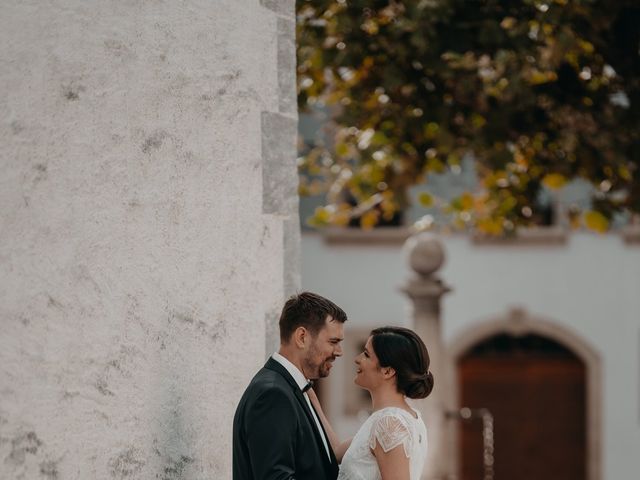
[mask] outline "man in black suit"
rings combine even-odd
[[[317,414],[313,408],[306,393],[310,380],[328,376],[334,360],[342,355],[343,325],[347,318],[343,310],[327,299],[307,291],[289,298],[284,307],[279,322],[281,342],[279,352],[275,353],[255,376],[243,394],[236,411],[233,424],[233,480],[336,480],[338,472],[338,465],[333,451]]]

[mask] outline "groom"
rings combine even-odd
[[[338,464],[326,434],[306,392],[311,380],[328,376],[334,360],[342,355],[343,325],[347,318],[343,310],[330,301],[314,293],[304,292],[290,298],[285,304],[279,321],[280,335],[280,347],[255,376],[243,394],[236,411],[233,424],[233,480],[335,480],[338,473]]]

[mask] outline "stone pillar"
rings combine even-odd
[[[428,430],[429,448],[423,478],[429,480],[449,479],[450,475],[450,457],[452,453],[448,448],[448,436],[445,413],[449,404],[448,394],[449,388],[448,374],[441,330],[440,307],[441,297],[450,290],[435,273],[443,264],[445,257],[444,250],[440,241],[430,234],[422,233],[411,237],[405,242],[404,252],[412,272],[401,290],[410,298],[410,310],[414,329],[424,341],[428,349],[431,363],[430,369],[434,376],[435,386],[429,398],[417,402]]]
[[[231,479],[232,416],[241,394],[278,339],[274,326],[285,296],[299,286],[299,238],[297,210],[295,68],[295,2],[291,0],[257,0],[88,2],[84,0],[18,1],[0,1],[0,280],[0,479]]]

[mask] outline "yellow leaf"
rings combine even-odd
[[[301,196],[309,196],[310,194],[310,190],[308,186],[301,183],[300,183],[298,187],[298,194]]]
[[[443,162],[439,159],[436,157],[432,158],[427,159],[426,170],[429,172],[439,173],[443,173],[445,170],[445,166]]]
[[[439,125],[437,123],[433,122],[429,122],[424,126],[423,130],[424,136],[428,139],[434,139],[438,133],[440,129]]]
[[[555,190],[562,188],[566,183],[566,178],[560,174],[554,173],[552,174],[548,174],[543,178],[542,182],[546,187],[550,189]]]
[[[336,144],[335,149],[336,154],[341,157],[345,157],[349,155],[349,147],[346,143],[342,142],[340,142]]]
[[[590,54],[594,52],[594,46],[590,42],[582,40],[578,40],[578,44],[582,50],[586,53]]]
[[[460,166],[460,158],[458,154],[454,153],[450,153],[447,157],[447,164],[450,166]]]
[[[577,69],[579,67],[578,56],[573,52],[569,52],[565,54],[565,59],[573,66]]]
[[[499,207],[499,211],[503,213],[507,213],[512,210],[517,206],[517,200],[514,196],[509,196],[502,201]]]
[[[472,195],[468,193],[464,193],[460,198],[460,203],[463,210],[469,210],[473,208],[474,204],[474,199]]]
[[[570,225],[572,229],[578,229],[580,226],[580,219],[579,215],[570,215],[569,217]]]
[[[453,225],[456,229],[460,230],[464,230],[466,226],[466,224],[462,219],[458,217],[453,221]]]
[[[517,164],[525,170],[526,170],[529,164],[527,158],[521,150],[517,150],[514,154],[514,159]]]
[[[329,211],[326,207],[319,207],[315,209],[314,215],[307,220],[307,224],[312,227],[324,227],[330,224],[331,217],[331,213]]]
[[[547,71],[549,72],[543,72],[538,70],[534,70],[529,77],[529,82],[534,85],[542,84],[544,83],[553,82],[557,80],[557,75],[553,72]]]
[[[379,29],[378,25],[375,20],[371,19],[367,19],[361,26],[361,29],[368,33],[370,35],[374,35],[378,33]]]
[[[374,210],[369,210],[362,215],[360,221],[361,227],[365,230],[369,230],[373,228],[377,224],[378,220],[378,212]]]
[[[620,166],[618,170],[618,172],[620,176],[623,180],[630,181],[634,178],[630,170],[625,166]]]
[[[485,218],[478,221],[476,226],[481,233],[493,236],[500,236],[503,232],[503,223],[498,219]]]
[[[475,114],[472,114],[471,119],[472,125],[476,128],[482,128],[486,123],[486,119],[481,115],[477,114],[473,113]]]
[[[424,207],[431,207],[433,204],[433,198],[430,194],[426,192],[423,192],[419,194],[418,199],[420,204]]]
[[[385,201],[390,203],[392,202],[394,198],[394,194],[393,191],[389,190],[386,190],[380,193]]]
[[[385,180],[385,172],[381,169],[379,168],[375,168],[371,170],[370,180],[373,184],[377,184],[382,181]]]
[[[514,17],[506,17],[501,21],[500,25],[503,29],[507,30],[512,28],[516,25],[517,21]]]
[[[609,221],[604,215],[599,212],[595,211],[587,211],[584,216],[585,225],[590,229],[600,233],[603,233],[607,231],[609,226]]]
[[[351,218],[348,211],[340,211],[336,212],[332,219],[332,224],[338,226],[343,226],[341,227],[347,226]]]

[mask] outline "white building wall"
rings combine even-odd
[[[443,332],[446,344],[477,323],[507,314],[511,308],[523,308],[529,313],[556,323],[574,332],[598,352],[602,360],[603,390],[602,432],[603,479],[632,478],[640,468],[640,379],[640,249],[637,244],[628,244],[616,235],[597,236],[585,233],[574,233],[564,244],[530,245],[476,244],[463,234],[443,237],[447,259],[440,273],[444,281],[454,289],[443,300]],[[408,275],[400,245],[362,244],[328,244],[319,233],[304,233],[303,238],[303,287],[327,295],[343,307],[349,316],[347,329],[370,328],[386,324],[407,324],[406,301],[398,289]],[[337,376],[351,374],[352,359],[341,359],[344,368],[336,369]],[[338,423],[346,435],[356,427],[355,422],[342,419]],[[331,414],[340,418],[339,406],[334,402]]]
[[[231,420],[239,396],[274,344],[274,315],[286,294],[297,287],[299,257],[295,157],[294,2],[263,0],[92,2],[80,0],[41,2],[10,0],[0,6],[0,312],[0,479],[126,479],[231,478]]]

